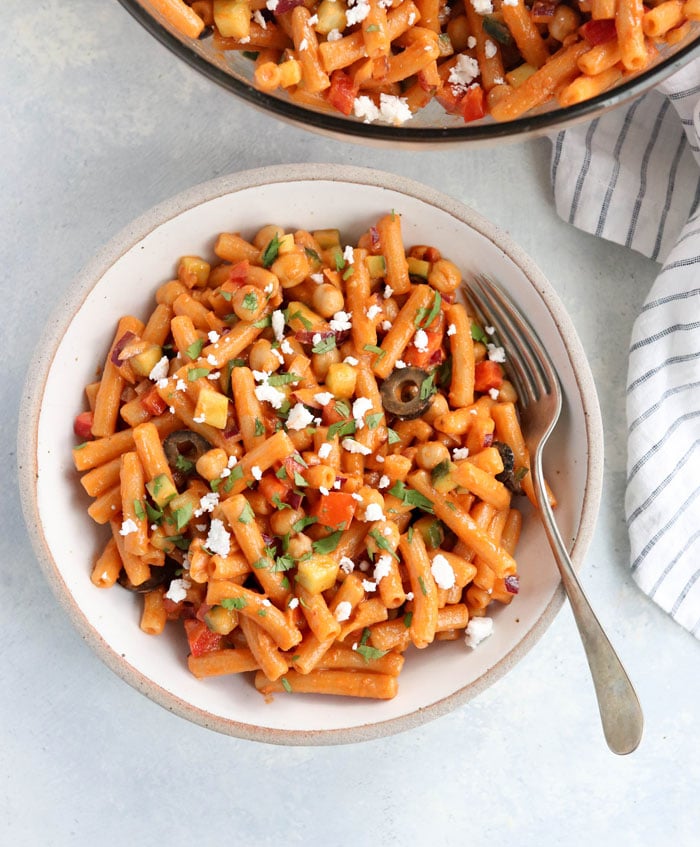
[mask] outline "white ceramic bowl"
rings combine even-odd
[[[25,422],[19,434],[20,473],[26,521],[39,560],[52,587],[78,630],[110,668],[139,690],[171,711],[212,729],[244,738],[283,744],[336,744],[368,739],[410,728],[447,712],[470,699],[508,671],[529,650],[550,624],[564,599],[559,577],[536,517],[527,517],[518,553],[521,592],[511,604],[494,611],[495,633],[472,652],[461,641],[437,643],[427,650],[409,652],[395,700],[379,702],[300,695],[263,700],[247,676],[197,681],[186,668],[187,647],[180,627],[170,626],[160,638],[146,635],[139,629],[140,599],[119,588],[99,590],[90,581],[91,564],[106,534],[86,516],[87,502],[71,460],[73,416],[82,408],[84,386],[94,378],[96,364],[104,358],[116,320],[126,312],[145,315],[157,286],[171,277],[179,255],[210,253],[216,233],[225,230],[251,234],[265,222],[306,229],[338,227],[349,244],[389,209],[401,212],[406,244],[432,243],[469,273],[482,270],[501,282],[532,321],[555,361],[565,394],[564,413],[546,452],[545,468],[559,498],[558,522],[576,565],[580,566],[592,532],[600,500],[603,448],[600,415],[590,370],[571,322],[548,282],[527,256],[498,229],[471,210],[425,186],[385,173],[333,165],[284,165],[225,177],[192,189],[156,207],[124,230],[96,257],[77,280],[47,326],[28,376],[20,419]]]

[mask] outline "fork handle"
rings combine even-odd
[[[643,715],[638,698],[631,682],[621,662],[591,607],[582,587],[576,575],[570,558],[560,534],[542,482],[541,459],[538,455],[535,460],[540,462],[539,472],[532,473],[532,479],[545,531],[552,549],[585,651],[593,681],[606,742],[613,753],[622,755],[634,751],[641,740],[643,729]]]

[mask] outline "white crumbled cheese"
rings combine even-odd
[[[337,29],[333,29],[327,33],[326,40],[329,42],[333,42],[339,40],[343,38],[342,32]]]
[[[280,310],[276,310],[272,312],[271,319],[271,324],[276,340],[281,342],[283,338],[285,322],[284,313]]]
[[[264,381],[255,387],[255,396],[261,402],[268,402],[276,409],[280,409],[286,399],[286,395],[275,387],[268,384],[269,375],[262,372],[253,371],[253,375],[257,379],[256,374],[262,373],[264,377]]]
[[[251,370],[255,381],[259,383],[266,383],[271,375],[271,372],[263,371]]]
[[[277,358],[280,363],[280,364],[284,364],[284,358],[282,354],[278,348],[274,347],[271,348],[271,353]]]
[[[220,373],[219,371],[214,371],[207,375],[207,379],[211,380],[215,380],[219,378],[221,374]]]
[[[469,449],[466,447],[460,447],[453,450],[452,456],[455,461],[466,459],[469,455]]]
[[[386,320],[382,322],[381,326],[382,330],[386,331],[390,330],[392,325],[390,321]]]
[[[187,388],[187,386],[184,380],[180,378],[181,379],[178,379],[176,383],[175,390],[181,392],[186,392]]]
[[[497,346],[493,344],[487,344],[488,356],[489,360],[499,363],[502,363],[506,361],[506,357],[504,348]]]
[[[324,459],[328,458],[332,451],[332,445],[328,442],[324,442],[318,449],[317,454],[320,459]]]
[[[510,6],[514,7],[518,5],[518,0],[502,0],[502,5]]]
[[[279,1],[280,0],[267,0],[266,5],[266,7],[268,10],[273,12],[276,11]]]
[[[351,493],[351,497],[355,500],[359,502],[362,502],[362,496],[356,492],[352,492],[354,493]]]
[[[335,617],[338,622],[343,622],[349,620],[352,610],[352,606],[350,602],[346,601],[341,601],[337,606],[334,613]]]
[[[366,314],[368,319],[372,320],[380,314],[381,314],[382,310],[380,306],[376,304],[373,304],[367,309]]]
[[[500,392],[498,388],[491,388],[488,393],[491,398],[495,401],[499,400]]]
[[[402,360],[398,360],[395,364],[395,368],[400,369],[406,368],[407,367],[406,363]]]
[[[346,21],[348,28],[364,20],[370,14],[370,6],[367,0],[350,0],[350,4],[346,11]]]
[[[407,20],[407,23],[409,27],[413,26],[416,20],[416,15],[414,11],[411,11]]]
[[[497,51],[497,47],[495,43],[489,39],[487,39],[484,44],[484,53],[487,58],[492,58],[496,55]]]
[[[302,403],[298,402],[290,411],[286,423],[288,429],[297,430],[302,430],[313,423],[314,417],[305,407]]]
[[[220,335],[217,331],[213,330],[212,330],[208,332],[208,338],[210,342],[210,343],[215,344],[220,340]]]
[[[411,601],[414,599],[414,595],[413,592],[407,592],[406,595],[406,600],[410,602]]]
[[[477,41],[475,37],[471,35],[469,35],[467,41],[467,46],[469,49],[473,49],[477,46]],[[518,0],[515,0],[515,5],[517,5]]]
[[[479,76],[480,72],[479,64],[477,60],[464,54],[459,55],[456,63],[451,69],[448,77],[448,81],[455,89],[464,90]]]
[[[228,556],[230,549],[230,536],[221,520],[215,518],[211,520],[208,536],[205,542],[205,547],[213,554],[217,554],[221,556]]]
[[[447,332],[447,336],[452,336],[456,334],[457,330],[456,326],[454,324],[450,324],[448,327]]]
[[[362,585],[364,590],[369,593],[376,591],[377,586],[375,582],[366,579],[362,581]]]
[[[199,502],[199,506],[194,512],[194,516],[198,517],[207,512],[212,512],[219,502],[219,494],[215,492],[211,492],[202,496]]]
[[[218,366],[218,361],[216,357],[212,354],[208,354],[206,358],[207,363],[210,364],[215,367]]]
[[[355,99],[353,105],[353,114],[367,123],[380,120],[397,125],[399,125],[414,117],[405,98],[383,93],[380,96],[380,102],[378,107],[370,97],[364,95]]]
[[[384,299],[388,299],[392,296],[394,292],[390,285],[386,285],[384,289],[383,294]]]
[[[321,333],[317,332],[313,334],[312,339],[312,343],[314,346],[320,344],[323,339]]]
[[[228,468],[230,469],[236,466],[238,462],[238,461],[237,457],[233,455],[229,457],[227,464]]]
[[[300,43],[299,44],[299,48],[297,48],[301,51],[307,50],[308,48],[308,40],[304,37]]]
[[[378,483],[378,488],[381,489],[388,488],[391,483],[391,479],[386,475],[382,475]]]
[[[120,533],[121,536],[127,536],[134,533],[138,532],[138,528],[136,523],[132,519],[128,519],[123,521],[121,526]]]
[[[324,281],[324,277],[322,273],[312,273],[311,275],[310,273],[310,278],[314,283],[318,284],[322,284]]]
[[[262,472],[261,468],[257,466],[253,466],[251,469],[251,473],[253,477],[256,481],[258,481],[262,479]]]
[[[308,19],[308,24],[309,26],[313,26],[318,23],[318,16],[315,14]]]
[[[474,649],[484,640],[492,634],[493,630],[493,619],[486,617],[474,617],[469,622],[465,634],[465,643],[467,647]]]
[[[350,438],[345,438],[341,443],[343,448],[348,452],[365,455],[371,454],[372,450],[364,445],[361,444],[355,440]]]
[[[330,392],[321,392],[314,395],[314,399],[323,406],[330,404],[334,400],[334,395]]]
[[[191,584],[188,580],[182,579],[173,579],[164,597],[175,603],[183,602],[187,596],[187,590],[190,588]]]
[[[255,22],[265,31],[267,27],[267,21],[259,10],[255,10],[252,17]]]
[[[329,493],[329,489],[324,486],[319,486],[319,493],[323,496],[328,496],[330,492]]]
[[[285,338],[281,341],[280,348],[282,352],[286,355],[294,355],[294,350],[291,345],[288,339]]]
[[[381,521],[386,519],[380,504],[373,502],[366,506],[364,520],[367,522]]]
[[[378,453],[375,457],[375,461],[379,462],[380,463],[384,463],[385,461],[385,457],[379,454]]]
[[[364,417],[367,412],[372,409],[372,402],[369,398],[363,397],[358,397],[354,402],[352,408],[352,414],[358,430],[363,428],[365,424]]]
[[[483,15],[491,14],[493,11],[493,7],[492,0],[471,0],[472,5],[474,9],[478,14]]]
[[[495,327],[491,326],[485,326],[484,329],[487,335],[494,335],[495,333]]]
[[[333,484],[333,488],[336,490],[340,490],[342,486],[342,481],[337,479]]]
[[[390,573],[392,560],[390,555],[386,554],[380,557],[375,564],[373,579],[378,583]]]
[[[152,369],[148,377],[153,381],[158,381],[162,379],[167,379],[169,370],[169,361],[167,356],[163,356]]]
[[[293,610],[299,606],[299,598],[297,597],[291,597],[288,603],[288,608]]]
[[[331,329],[335,332],[340,332],[352,329],[351,314],[340,310],[339,312],[335,313],[329,324]]]
[[[246,36],[239,39],[239,43],[241,44],[245,44],[250,43],[250,36]]]
[[[169,382],[169,378],[163,378],[156,381],[156,386],[159,388],[167,388]]]
[[[429,348],[428,345],[429,343],[427,333],[422,329],[418,329],[415,334],[413,341],[415,348],[420,352],[427,352]]]
[[[202,415],[193,417],[193,421],[196,423],[205,423],[206,421],[205,417],[202,413]]]
[[[353,573],[355,565],[352,559],[346,556],[343,556],[340,561],[339,565],[342,570],[347,574]]]
[[[359,360],[354,357],[350,356],[347,356],[343,361],[343,362],[352,366],[356,366],[359,364]]]
[[[354,250],[351,245],[347,245],[343,252],[343,258],[346,263],[351,265],[354,264]]]
[[[438,553],[433,559],[431,565],[431,573],[438,587],[446,590],[452,588],[455,584],[455,577],[454,570],[444,555]]]

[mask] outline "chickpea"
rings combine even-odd
[[[304,512],[299,509],[287,509],[285,508],[272,513],[269,519],[270,527],[275,535],[283,536],[291,532],[293,524],[299,520],[304,516]]]
[[[372,505],[379,506],[383,514],[385,505],[383,496],[380,492],[367,486],[362,486],[357,493],[362,499],[358,504],[358,516],[360,520],[367,520],[367,509]]]
[[[498,401],[504,402],[517,403],[518,399],[518,396],[514,386],[510,381],[504,380],[499,390]]]
[[[344,298],[342,292],[335,286],[330,283],[322,283],[317,286],[312,295],[312,305],[315,311],[324,318],[330,318],[337,312],[342,310],[344,305]]]
[[[447,398],[443,395],[437,392],[432,399],[431,404],[422,417],[426,422],[432,425],[437,417],[447,413],[449,409]]]
[[[558,41],[563,42],[565,38],[576,30],[580,23],[580,15],[572,8],[563,4],[559,4],[556,8],[549,26],[549,34]]]
[[[341,357],[340,352],[336,347],[325,353],[312,354],[312,369],[317,379],[321,382],[325,381],[329,372],[331,366],[339,365]]]
[[[438,441],[422,442],[417,446],[416,459],[418,466],[425,470],[431,470],[442,462],[450,460],[449,452],[446,446]]]
[[[291,288],[303,282],[309,275],[311,271],[308,259],[304,253],[298,252],[292,252],[278,256],[271,266],[271,270],[279,279],[280,283],[283,288]]]
[[[261,337],[252,345],[249,355],[249,365],[252,370],[258,371],[273,372],[280,368],[281,363],[280,359],[273,351],[272,345],[270,341]]]
[[[234,312],[241,320],[250,321],[256,321],[261,315],[265,306],[265,298],[261,294],[260,290],[252,285],[245,285],[236,289],[232,295],[231,304]]]
[[[269,503],[262,493],[256,490],[247,492],[246,496],[248,501],[255,514],[264,516],[269,515],[273,512],[274,507]]]
[[[228,460],[228,455],[222,448],[214,448],[202,454],[196,463],[196,469],[198,474],[208,481],[215,479],[220,478],[223,471],[227,466]]]
[[[353,366],[343,363],[334,363],[329,366],[326,376],[326,386],[337,398],[346,399],[350,398],[354,394],[357,377],[357,371]]]
[[[487,355],[487,349],[485,345],[481,342],[474,342],[474,356],[475,364],[485,360]]]
[[[468,41],[471,31],[465,15],[460,15],[449,20],[447,27],[447,33],[454,49],[455,53],[461,53],[468,49]]]
[[[383,311],[383,320],[388,320],[393,323],[398,315],[399,311],[400,311],[399,306],[395,298],[391,297],[386,299],[381,303]]]
[[[303,533],[297,533],[290,537],[287,550],[288,554],[295,559],[299,559],[312,551],[312,541],[310,537]]]
[[[405,480],[412,467],[412,462],[410,458],[399,454],[393,454],[385,457],[384,468],[384,472],[392,481],[401,480]]]
[[[265,250],[271,241],[276,237],[279,239],[285,234],[284,229],[277,225],[271,224],[263,227],[257,232],[253,239],[253,243],[260,251]]]
[[[462,279],[462,274],[458,267],[450,261],[445,259],[441,259],[434,263],[428,276],[428,281],[430,285],[441,293],[446,294],[453,293],[461,285]]]

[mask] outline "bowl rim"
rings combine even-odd
[[[349,141],[422,147],[426,144],[462,144],[466,142],[481,143],[498,140],[518,141],[560,131],[575,124],[586,122],[647,92],[695,57],[700,55],[700,31],[695,39],[667,58],[616,87],[580,103],[538,114],[527,115],[508,122],[438,128],[416,127],[409,123],[399,126],[365,123],[302,107],[292,102],[261,91],[229,74],[206,59],[171,32],[148,11],[140,0],[117,0],[154,37],[179,58],[209,79],[244,100],[257,109],[300,127],[337,139]]]
[[[560,583],[545,610],[519,643],[475,681],[426,707],[387,720],[336,729],[310,730],[279,729],[257,726],[213,715],[167,691],[121,658],[92,626],[65,583],[43,532],[36,486],[38,475],[38,424],[46,382],[63,335],[95,285],[116,261],[162,224],[195,207],[225,195],[272,184],[317,181],[345,182],[398,192],[443,210],[491,241],[518,266],[540,298],[554,322],[569,357],[581,401],[588,446],[587,477],[578,527],[570,553],[576,569],[580,568],[593,535],[601,498],[603,474],[603,425],[596,389],[586,356],[573,324],[552,286],[525,252],[501,229],[461,202],[415,180],[373,169],[327,164],[274,165],[222,176],[190,188],[162,202],[131,222],[104,245],[69,285],[46,324],[28,368],[20,402],[17,445],[20,500],[30,540],[47,581],[78,632],[112,671],[160,706],[202,726],[243,739],[282,745],[335,745],[370,740],[411,729],[443,715],[472,699],[507,673],[542,637],[563,604],[565,594]]]

